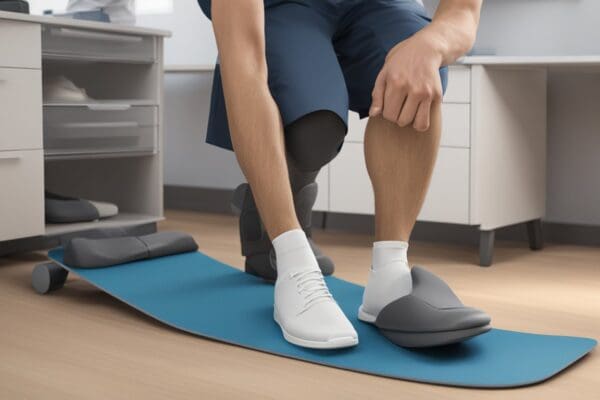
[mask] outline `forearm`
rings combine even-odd
[[[273,146],[278,146],[277,151],[284,160],[283,141],[283,130],[278,110],[268,88],[264,30],[264,14],[262,0],[254,0],[234,3],[227,1],[213,1],[212,6],[213,23],[220,56],[220,66],[231,136],[238,158],[244,158],[246,142],[258,141]]]
[[[441,0],[437,9],[434,15],[432,23],[418,33],[430,35],[433,38],[440,57],[441,65],[446,65],[450,64],[470,50],[475,41],[479,19],[482,0]]]
[[[271,239],[283,232],[299,227],[295,213],[288,176],[282,123],[279,111],[268,87],[264,31],[264,21],[263,0],[234,1],[212,1],[212,17],[220,58],[220,67],[232,144],[240,166],[250,185],[263,222]]]

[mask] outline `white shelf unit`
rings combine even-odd
[[[3,39],[0,49],[0,107],[9,112],[0,121],[0,176],[6,194],[0,200],[0,241],[42,236],[53,236],[92,229],[151,224],[163,219],[163,123],[163,38],[168,32],[109,24],[48,17],[26,16],[0,12],[0,35]],[[70,224],[44,224],[44,190],[70,196],[114,203],[119,207],[119,215],[98,221]],[[66,77],[88,93],[90,100],[83,102],[42,102],[42,81],[58,74]]]

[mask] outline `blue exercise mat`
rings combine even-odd
[[[455,386],[496,388],[529,385],[548,379],[577,361],[593,349],[597,342],[589,338],[542,335],[495,329],[460,344],[436,348],[414,350],[398,347],[380,335],[373,326],[359,321],[356,316],[362,297],[363,287],[332,277],[326,278],[330,290],[358,332],[360,344],[356,347],[338,350],[314,350],[297,347],[285,341],[278,326],[273,320],[273,286],[198,252],[193,252],[96,269],[66,268],[100,289],[146,314],[172,327],[197,335],[265,352],[339,368],[400,379]],[[62,249],[49,251],[50,258],[64,266]]]

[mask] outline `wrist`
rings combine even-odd
[[[429,49],[433,60],[441,66],[447,63],[450,51],[449,44],[445,36],[436,27],[431,24],[414,35],[417,36],[426,43],[425,47]]]

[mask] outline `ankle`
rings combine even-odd
[[[408,249],[408,242],[402,241],[375,241],[373,245],[372,266],[373,270],[381,269],[387,266],[393,265],[404,266],[408,267],[407,253]]]
[[[277,265],[278,275],[289,273],[295,271],[315,269],[319,270],[318,264],[307,237],[305,233],[302,229],[297,228],[285,232],[272,239],[273,246],[277,260]]]

